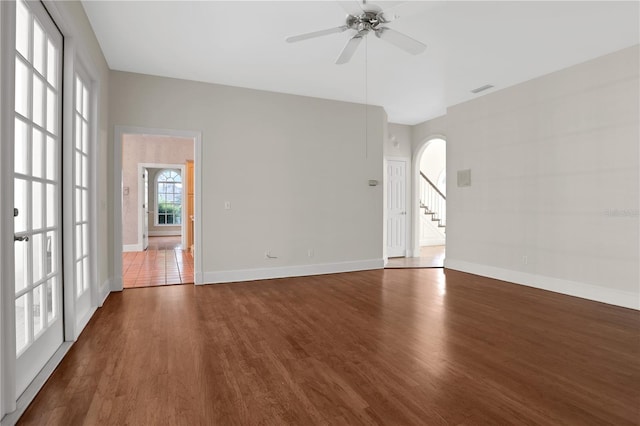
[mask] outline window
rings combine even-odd
[[[173,226],[182,224],[182,181],[179,172],[172,170],[163,170],[158,174],[156,197],[157,206],[156,225],[166,225]]]

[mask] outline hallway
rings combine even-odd
[[[149,245],[146,251],[138,252],[123,252],[123,288],[129,288],[182,284],[189,284],[194,282],[193,257],[188,251],[182,249],[180,235],[170,237],[149,237]]]

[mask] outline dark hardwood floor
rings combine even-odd
[[[398,269],[220,285],[143,288],[111,294],[21,419],[21,424],[99,425],[103,424],[156,425],[272,425],[361,424],[408,425],[494,425],[519,424],[570,425],[637,425],[640,418],[640,312],[446,270],[434,269]]]

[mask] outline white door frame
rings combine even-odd
[[[123,287],[123,278],[122,255],[123,250],[122,239],[122,141],[124,134],[149,135],[190,138],[194,140],[194,193],[195,197],[194,216],[194,245],[195,249],[194,258],[194,278],[195,284],[202,284],[203,271],[201,262],[202,256],[201,222],[202,212],[201,190],[202,186],[201,174],[202,142],[202,133],[198,131],[191,131],[115,125],[113,147],[114,181],[113,206],[114,222],[113,226],[114,238],[113,254],[114,258],[112,291],[121,291]]]
[[[6,60],[13,51],[15,44],[15,3],[7,2],[0,2],[0,28],[2,35],[0,42],[0,141],[0,172],[0,199],[5,200],[10,200],[9,181],[13,187],[13,177],[6,172],[11,169],[13,175],[13,144],[3,143],[13,138],[14,84],[14,62]],[[15,356],[15,314],[14,309],[6,309],[7,301],[13,300],[13,286],[1,285],[0,291],[0,341],[5,342],[0,349],[0,420],[4,413],[15,410],[15,374],[12,360]],[[4,271],[0,277],[3,283],[9,279],[13,279],[12,262],[8,255],[13,249],[13,241],[9,242],[9,237],[14,235],[13,218],[4,207],[0,212],[0,234],[3,238],[0,248],[0,270]],[[7,276],[10,271],[11,277]]]
[[[387,245],[388,243],[386,238],[387,232],[386,227],[388,211],[387,200],[387,182],[388,178],[386,173],[388,161],[399,161],[405,163],[405,203],[407,208],[406,212],[405,227],[405,257],[412,257],[413,253],[411,249],[412,247],[410,238],[411,236],[411,227],[412,219],[414,215],[410,208],[411,193],[411,189],[409,177],[411,175],[412,167],[411,158],[405,157],[398,157],[388,156],[384,158],[384,183],[383,187],[384,197],[384,211],[383,218],[384,224],[383,228],[384,236],[384,260],[386,265],[388,260]]]
[[[137,206],[139,214],[138,217],[138,240],[141,246],[139,251],[143,251],[148,248],[149,230],[148,216],[150,212],[148,204],[149,202],[149,170],[139,163],[137,168],[138,178],[138,199]],[[146,233],[146,244],[145,241],[145,231]]]
[[[144,228],[143,224],[144,216],[144,212],[140,207],[144,199],[143,191],[140,190],[140,182],[142,178],[142,170],[151,168],[162,169],[176,169],[180,170],[182,181],[183,179],[183,196],[184,194],[186,189],[185,182],[186,164],[152,163],[138,163],[138,168],[137,166],[139,183],[138,198],[138,207],[139,211],[138,220],[138,246],[144,249],[143,244],[143,236]],[[184,213],[186,210],[186,197],[182,196],[182,202],[181,206],[183,213],[183,218],[181,226],[181,244],[184,249],[186,245],[186,227],[189,220],[185,220]],[[150,181],[149,185],[156,183]],[[156,197],[156,206],[157,204],[157,195]]]

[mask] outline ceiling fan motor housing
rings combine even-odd
[[[363,14],[356,16],[348,15],[346,21],[346,25],[351,29],[358,31],[376,31],[378,26],[381,24],[381,20],[378,17],[378,13],[376,12],[365,11]]]

